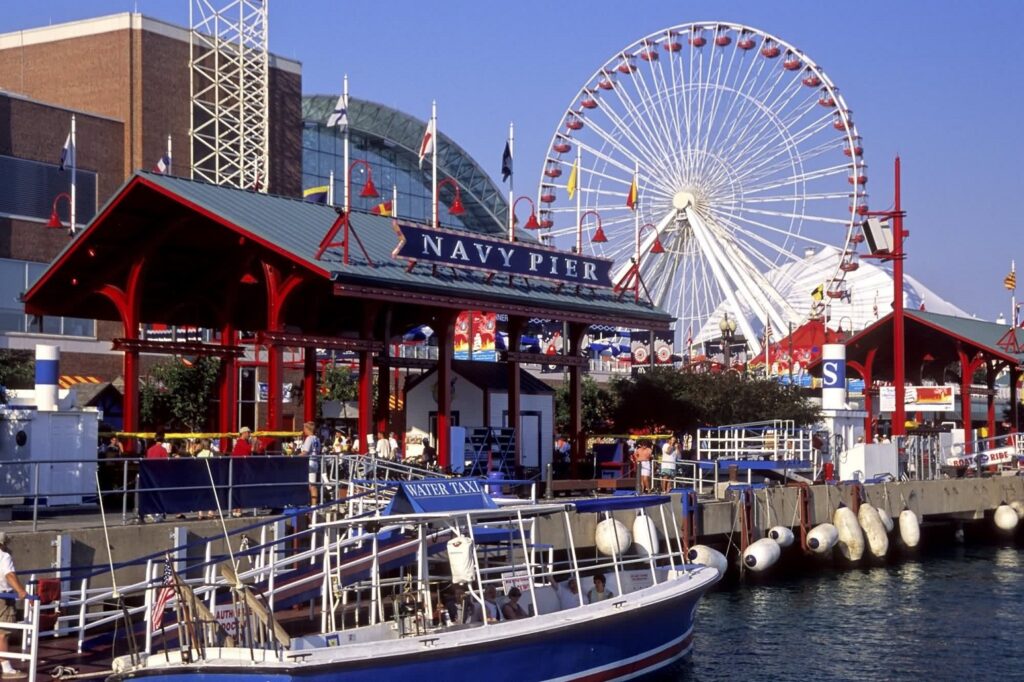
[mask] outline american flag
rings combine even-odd
[[[165,557],[163,581],[162,583],[163,587],[158,594],[154,607],[151,622],[151,630],[156,631],[161,627],[163,614],[167,604],[175,594],[174,577],[172,569],[169,560]]]

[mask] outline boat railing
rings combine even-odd
[[[36,682],[38,660],[40,603],[36,595],[30,594],[24,601],[25,611],[23,620],[3,624],[3,629],[22,632],[22,648],[20,652],[9,649],[4,652],[0,652],[0,660],[7,662],[13,661],[26,662],[28,666],[27,674],[28,678],[27,682]],[[16,593],[0,592],[0,599],[9,600],[15,600],[19,597]]]
[[[777,420],[769,422],[756,422],[698,429],[697,438],[697,460],[732,459],[755,459],[808,461],[813,458],[815,450],[813,446],[813,434],[809,429],[797,428],[793,420]]]

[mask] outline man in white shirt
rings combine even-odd
[[[308,458],[308,476],[311,504],[316,507],[318,503],[319,480],[320,446],[319,440],[315,435],[315,422],[309,421],[303,424],[303,439],[300,449],[300,454]]]
[[[396,434],[393,432],[389,432],[388,440],[391,452],[391,456],[397,460],[401,459],[399,449],[399,445]]]
[[[19,599],[26,599],[27,592],[16,574],[13,559],[7,546],[7,534],[0,531],[0,593],[16,593]],[[3,598],[0,602],[0,628],[3,623],[12,623],[17,621],[17,615],[15,607],[15,600],[10,598]],[[25,674],[15,670],[8,659],[3,659],[0,663],[0,670],[4,679],[25,677]],[[0,651],[4,653],[8,652],[8,630],[0,629]]]
[[[392,452],[390,442],[385,433],[382,431],[377,434],[375,449],[375,454],[378,459],[390,459]]]

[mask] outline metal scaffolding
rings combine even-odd
[[[191,177],[213,183],[266,192],[269,183],[269,111],[268,0],[190,0],[190,93]]]

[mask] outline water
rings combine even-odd
[[[693,657],[662,677],[693,682],[724,680],[1024,680],[1024,648],[1020,647],[1019,631],[1024,618],[1024,550],[1013,546],[962,546],[950,542],[912,559],[872,568],[838,569],[830,565],[795,569],[776,565],[777,572],[756,584],[744,583],[723,586],[705,597],[699,608]]]

